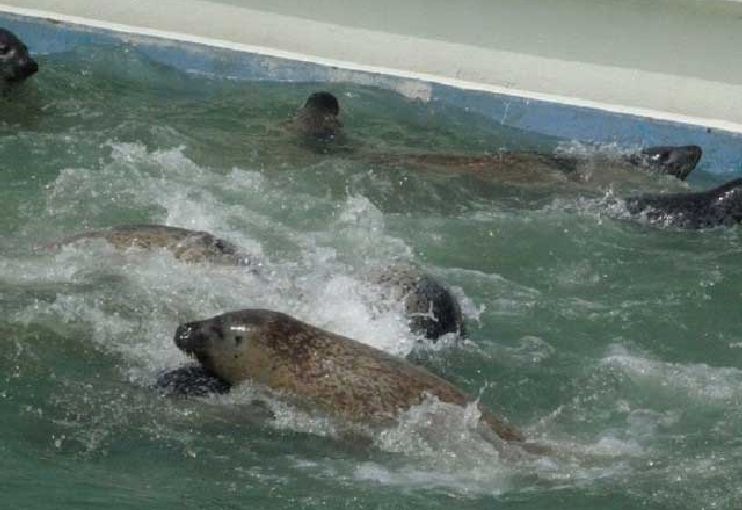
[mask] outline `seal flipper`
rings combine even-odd
[[[161,394],[169,396],[187,397],[194,396],[204,397],[213,394],[225,394],[230,391],[231,385],[227,382],[213,374],[200,365],[196,364],[191,364],[169,371],[162,373],[158,376],[154,386]]]

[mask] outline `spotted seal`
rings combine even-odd
[[[626,206],[631,215],[644,217],[650,224],[695,229],[737,225],[742,219],[742,178],[737,178],[711,190],[696,192],[657,194],[647,194],[626,199]]]
[[[26,45],[13,33],[5,29],[0,28],[0,79],[3,83],[8,84],[21,82],[37,73],[39,69],[38,63],[34,59],[30,57]]]
[[[254,265],[255,261],[252,257],[240,252],[236,245],[228,241],[218,238],[207,232],[160,225],[125,225],[113,227],[109,229],[87,232],[80,234],[52,243],[50,247],[56,248],[65,245],[98,239],[102,239],[109,243],[119,250],[124,250],[132,248],[145,249],[165,249],[171,252],[176,258],[185,262],[197,262],[206,261],[227,264]]]
[[[304,403],[309,407],[349,423],[375,427],[394,425],[400,412],[420,404],[431,394],[444,402],[464,407],[476,400],[446,381],[422,368],[367,345],[313,326],[282,313],[261,309],[245,309],[219,315],[212,318],[179,325],[174,336],[177,347],[200,362],[205,369],[233,385],[249,382],[266,387],[281,396]],[[480,404],[481,421],[502,440],[521,443],[524,439],[521,433]]]
[[[453,333],[458,338],[466,336],[466,330],[460,305],[457,299],[446,285],[433,276],[412,265],[406,264],[400,264],[381,269],[375,269],[370,271],[367,277],[370,282],[380,286],[384,297],[404,303],[405,313],[409,321],[410,328],[414,333],[423,335],[427,338],[435,341],[442,335]]]

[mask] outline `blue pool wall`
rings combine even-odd
[[[0,12],[0,27],[13,31],[27,44],[31,53],[40,54],[64,52],[78,45],[131,45],[152,59],[185,71],[246,80],[308,82],[354,82],[395,90],[423,88],[428,91],[430,100],[464,108],[486,116],[507,126],[572,140],[630,147],[636,146],[696,144],[703,147],[704,153],[701,163],[692,177],[701,174],[715,174],[718,178],[742,175],[742,135],[713,128],[602,110],[595,108],[475,90],[467,90],[444,84],[364,71],[348,70],[316,63],[228,49],[191,42],[128,33]]]

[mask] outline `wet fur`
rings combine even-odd
[[[35,60],[30,57],[26,45],[14,34],[7,30],[0,28],[0,84],[4,89],[11,84],[23,82],[28,78],[38,72],[39,67]]]
[[[115,227],[105,230],[87,232],[52,243],[51,247],[58,247],[87,240],[103,239],[119,250],[134,248],[149,250],[154,249],[165,249],[173,253],[176,258],[186,262],[197,262],[206,261],[230,264],[250,264],[250,258],[240,252],[233,243],[220,239],[207,232],[160,225],[129,225]]]
[[[181,325],[176,333],[175,342],[184,351],[196,357],[205,368],[232,384],[250,381],[289,396],[298,397],[311,403],[323,411],[351,422],[373,426],[385,426],[395,423],[400,411],[422,403],[429,394],[445,402],[465,406],[474,401],[472,397],[424,369],[357,341],[317,328],[281,313],[257,309],[246,309],[202,321]],[[479,405],[483,420],[501,439],[522,442],[521,433]],[[245,335],[240,339],[231,332],[245,330]]]
[[[458,337],[466,337],[466,329],[463,316],[459,302],[447,286],[434,277],[412,266],[403,264],[371,272],[369,279],[372,283],[380,285],[390,293],[391,299],[404,301],[405,313],[409,321],[410,329],[417,334],[422,334],[427,338],[434,341],[443,335],[453,333]]]
[[[693,229],[707,228],[736,225],[742,221],[742,179],[736,179],[711,190],[698,192],[647,195],[626,199],[627,210],[634,215],[641,215],[651,223],[655,224]]]

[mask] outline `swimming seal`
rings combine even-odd
[[[649,147],[628,155],[612,156],[597,154],[589,157],[564,154],[548,154],[531,152],[501,151],[494,154],[474,155],[428,153],[424,154],[367,154],[371,163],[409,167],[420,170],[440,169],[448,173],[467,174],[483,179],[519,184],[573,182],[598,185],[640,179],[643,173],[669,175],[684,181],[696,166],[702,155],[702,149],[694,145]]]
[[[676,193],[645,195],[626,199],[627,210],[633,215],[640,215],[651,224],[696,229],[735,225],[742,221],[742,178],[731,181],[711,190],[698,192]]]
[[[249,381],[264,386],[289,399],[298,399],[311,407],[347,422],[374,427],[385,427],[396,423],[399,413],[423,402],[429,394],[442,401],[463,407],[474,402],[473,398],[446,381],[422,368],[367,345],[307,324],[283,313],[260,309],[245,309],[219,315],[209,319],[181,324],[176,330],[174,341],[179,349],[196,358],[205,369],[233,385]],[[521,433],[479,404],[482,422],[503,441],[523,442]]]
[[[432,276],[411,265],[401,264],[379,270],[371,271],[368,277],[369,281],[382,287],[384,295],[390,299],[403,301],[410,328],[415,334],[422,334],[427,338],[435,341],[442,335],[453,333],[458,338],[466,336],[466,330],[460,305],[458,301],[447,286]]]
[[[352,158],[371,163],[411,167],[417,169],[438,168],[449,172],[471,174],[479,177],[517,183],[578,181],[583,182],[599,181],[595,184],[602,184],[599,178],[591,175],[591,166],[612,167],[619,170],[633,170],[640,169],[653,173],[669,175],[684,181],[696,167],[702,156],[702,148],[696,145],[680,146],[662,146],[648,147],[633,153],[622,155],[595,154],[591,155],[554,154],[511,151],[501,151],[491,154],[477,155],[434,153],[400,153],[384,154],[370,148],[359,148],[352,154]],[[310,140],[327,142],[336,141],[341,137],[341,124],[339,120],[340,106],[338,99],[330,92],[320,91],[312,94],[293,117],[293,129]],[[619,174],[611,177],[618,179],[625,178]]]
[[[0,28],[0,80],[7,84],[21,82],[37,73],[39,69],[37,62],[29,56],[28,50],[25,44],[13,33],[5,29]]]
[[[343,138],[341,130],[342,125],[339,119],[340,109],[338,100],[332,93],[325,91],[319,91],[310,95],[303,105],[295,112],[291,124],[291,129],[301,137],[303,141],[307,143],[312,147],[321,151],[326,150],[331,142],[341,142]]]
[[[647,147],[638,152],[624,156],[626,161],[638,167],[673,176],[683,181],[687,179],[688,175],[694,170],[701,158],[703,152],[701,147],[696,145],[690,145],[686,146],[665,146]]]
[[[52,243],[51,247],[58,247],[88,240],[102,239],[109,243],[119,250],[124,250],[132,248],[147,249],[165,249],[171,252],[176,258],[185,262],[199,262],[206,261],[227,264],[252,265],[256,262],[249,256],[240,252],[234,244],[228,241],[218,238],[207,232],[160,225],[127,225],[114,227],[106,230],[87,232]]]
[[[631,154],[614,155],[604,154],[582,155],[511,151],[500,151],[490,154],[476,155],[437,153],[379,153],[377,148],[348,146],[339,120],[340,106],[338,98],[328,91],[319,91],[312,94],[296,112],[290,124],[291,130],[301,136],[303,147],[320,154],[341,153],[345,156],[365,163],[405,167],[417,170],[440,170],[446,173],[474,175],[479,178],[518,184],[576,182],[597,186],[639,179],[645,174],[669,175],[684,181],[696,167],[702,156],[702,148],[696,145],[647,147]]]

